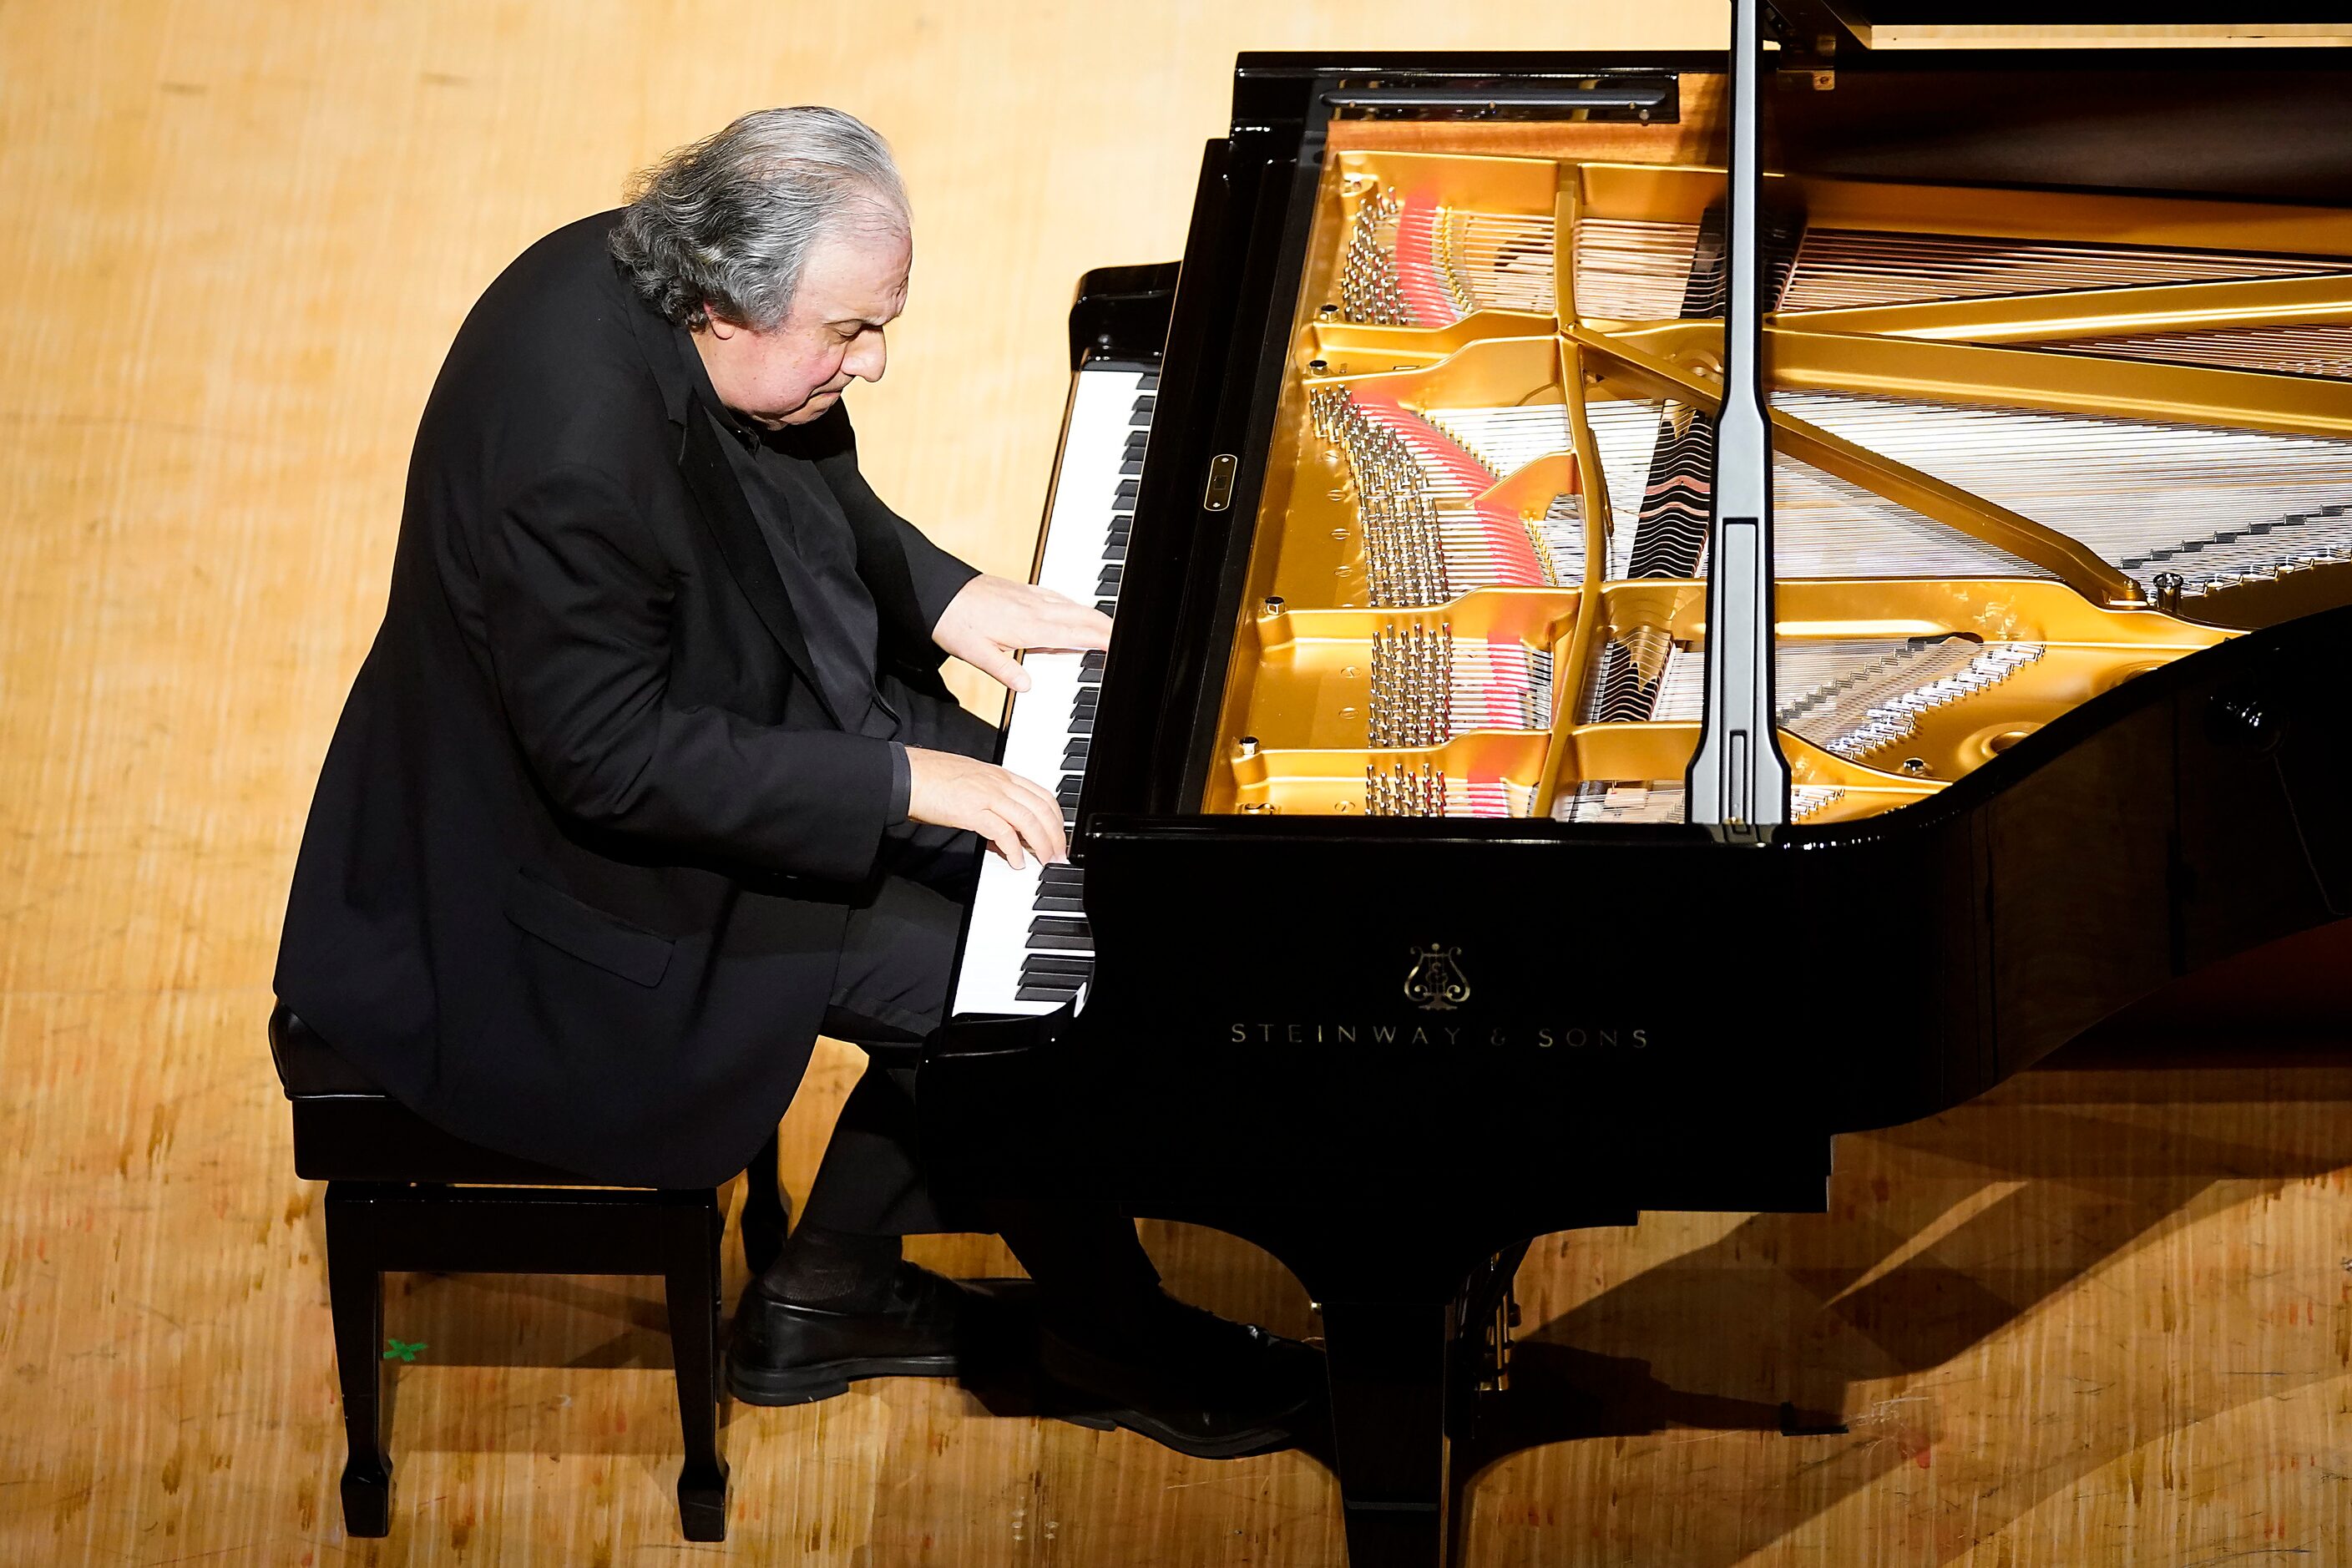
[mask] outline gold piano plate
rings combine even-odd
[[[1764,219],[1773,300],[1763,356],[1775,433],[1776,700],[1801,822],[1851,821],[1923,800],[2105,690],[2246,629],[2352,601],[2352,210],[2228,201],[1768,177]],[[1205,810],[1552,817],[1590,822],[1675,821],[1698,718],[1712,428],[1721,364],[1721,170],[1689,162],[1686,128],[1358,126],[1327,158],[1296,312]]]

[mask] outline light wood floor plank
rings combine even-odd
[[[733,1412],[733,1538],[689,1548],[674,1529],[675,1418],[657,1287],[648,1280],[401,1277],[387,1327],[426,1349],[397,1378],[394,1536],[347,1541],[334,1500],[341,1453],[315,1191],[292,1177],[287,1121],[260,1033],[285,885],[318,759],[381,608],[410,433],[451,331],[496,268],[542,231],[614,202],[628,170],[756,105],[830,100],[868,117],[897,142],[919,214],[916,289],[886,384],[856,399],[866,464],[882,492],[977,563],[1011,570],[1028,558],[1065,390],[1064,310],[1080,269],[1178,253],[1202,142],[1220,131],[1238,47],[1712,47],[1723,25],[1714,1],[1121,5],[412,4],[110,0],[0,7],[0,1563],[637,1566],[687,1563],[1323,1568],[1340,1560],[1329,1477],[1298,1455],[1205,1465],[1126,1437],[986,1415],[956,1388],[903,1383],[800,1410]],[[1929,1125],[1850,1142],[1828,1217],[1676,1216],[1543,1243],[1527,1272],[1523,1383],[1566,1374],[1587,1392],[1555,1403],[1564,1438],[1498,1462],[1474,1492],[1473,1563],[1692,1568],[2330,1563],[2352,1534],[2351,1081],[2316,1067],[2280,1074],[2037,1077]],[[1203,1303],[1306,1332],[1306,1300],[1260,1254],[1208,1232],[1150,1228],[1171,1282]],[[856,1060],[830,1047],[788,1124],[789,1181],[801,1191]],[[1783,1399],[1845,1415],[1847,1436],[1790,1438],[1765,1429]],[[950,1237],[919,1251],[958,1272],[1010,1267],[995,1242]]]

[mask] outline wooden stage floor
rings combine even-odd
[[[733,1411],[734,1534],[723,1548],[682,1543],[670,1505],[677,1442],[657,1289],[650,1280],[402,1277],[386,1325],[417,1357],[398,1369],[393,1537],[347,1541],[334,1505],[341,1447],[315,1190],[292,1178],[286,1117],[261,1036],[283,891],[319,755],[381,607],[410,430],[450,332],[482,283],[537,234],[614,201],[627,170],[755,105],[814,99],[866,114],[897,141],[917,202],[919,266],[887,383],[856,398],[877,487],[953,548],[998,571],[1027,559],[1064,395],[1063,310],[1081,268],[1177,253],[1201,142],[1222,129],[1231,56],[1240,47],[1711,46],[1724,25],[1716,2],[1131,5],[416,4],[52,3],[0,7],[0,1564],[644,1565],[688,1563],[1319,1568],[1340,1562],[1330,1477],[1302,1456],[1195,1463],[1129,1436],[988,1415],[954,1386],[898,1383],[795,1411]],[[1827,1216],[1677,1215],[1544,1241],[1526,1269],[1518,1390],[1532,1447],[1491,1464],[1470,1492],[1469,1562],[1480,1568],[2057,1568],[2352,1563],[2352,1065],[2316,1054],[2231,1067],[2039,1072],[1931,1123],[1845,1141]],[[1305,1299],[1263,1256],[1211,1234],[1152,1226],[1148,1237],[1177,1289],[1211,1307],[1309,1332]],[[790,1121],[790,1180],[802,1188],[856,1058],[831,1047]],[[919,1255],[962,1272],[1008,1267],[994,1243],[950,1238]],[[1842,1414],[1843,1435],[1780,1436],[1781,1402]]]

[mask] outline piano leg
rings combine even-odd
[[[1350,1568],[1443,1568],[1446,1548],[1447,1449],[1444,1426],[1451,1301],[1326,1301],[1322,1305],[1334,1439]]]

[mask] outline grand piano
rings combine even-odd
[[[2000,28],[1740,0],[1730,54],[1241,57],[1231,134],[1208,145],[1182,262],[1088,274],[1071,315],[1073,390],[1037,574],[1115,613],[1108,657],[1040,655],[1009,719],[1005,762],[1062,792],[1074,863],[984,878],[950,1013],[921,1068],[926,1135],[943,1180],[982,1194],[1100,1198],[1250,1238],[1293,1269],[1319,1305],[1348,1546],[1359,1568],[1446,1559],[1449,1448],[1507,1372],[1511,1276],[1530,1237],[1665,1209],[1819,1211],[1838,1133],[1909,1121],[1958,1104],[2180,977],[2352,912],[2352,98],[2334,53],[2257,27],[2031,48]]]

